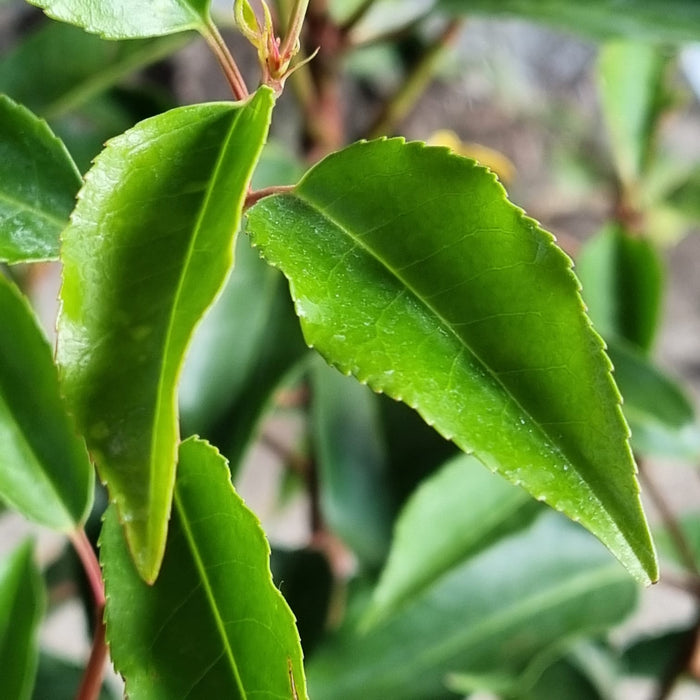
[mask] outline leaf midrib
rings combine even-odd
[[[212,197],[213,190],[217,181],[226,152],[243,112],[240,107],[232,111],[232,121],[226,138],[221,144],[215,165],[212,171],[204,198],[199,208],[197,219],[188,246],[168,319],[167,329],[162,356],[164,360],[169,357],[173,331],[175,325],[176,313],[179,307],[184,285],[191,263],[196,242],[200,236],[202,223]],[[167,362],[160,362],[160,369],[155,410],[155,419],[151,439],[150,454],[149,505],[152,501],[155,481],[153,473],[157,455],[158,429],[166,397],[170,392],[164,380]],[[149,518],[149,528],[159,525]]]
[[[188,518],[186,509],[176,488],[174,495],[174,503],[180,519],[181,526],[196,568],[217,629],[220,635],[225,656],[228,660],[241,698],[246,698],[247,695],[235,657],[226,633],[226,628],[218,607],[216,603],[217,598],[214,592],[213,587],[208,576],[206,567],[202,559]]]
[[[328,213],[323,205],[317,202],[306,193],[297,188],[291,195],[281,195],[297,197],[346,235],[356,246],[376,261],[391,275],[425,308],[434,315],[439,322],[481,366],[485,372],[501,389],[503,393],[511,399],[522,413],[527,418],[540,434],[575,471],[588,491],[594,498],[603,511],[607,513],[626,542],[630,543],[615,519],[611,515],[600,500],[598,494],[593,491],[588,481],[582,476],[577,464],[569,458],[562,448],[545,429],[522,405],[516,396],[511,393],[501,379],[471,346],[468,342],[457,333],[453,327],[434,306],[420,295],[418,291],[401,276],[399,272],[387,261]],[[474,454],[478,456],[475,450]]]

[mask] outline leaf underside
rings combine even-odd
[[[269,565],[270,550],[259,523],[233,489],[225,460],[206,442],[190,438],[181,445],[172,519],[162,571],[153,587],[143,582],[132,565],[114,509],[108,511],[100,541],[101,559],[107,594],[106,620],[107,636],[116,669],[125,677],[127,693],[132,700],[183,698],[293,698],[292,686],[299,700],[306,697],[301,648],[292,613],[272,581]]]
[[[429,424],[489,467],[591,529],[639,580],[649,582],[657,577],[655,556],[642,509],[625,424],[603,344],[585,315],[570,260],[554,245],[552,237],[510,203],[493,175],[470,161],[440,149],[394,139],[357,144],[329,157],[310,171],[291,193],[265,198],[248,212],[248,228],[253,242],[269,262],[287,275],[307,342],[340,370],[415,408]]]
[[[206,26],[209,16],[210,0],[149,0],[148,4],[140,0],[110,0],[110,2],[96,2],[92,0],[29,0],[30,3],[39,7],[51,18],[78,26],[91,33],[95,33],[109,39],[143,38],[190,30],[202,31]]]
[[[176,109],[145,121],[109,143],[88,174],[70,225],[63,235],[62,257],[64,269],[57,355],[76,416],[98,467],[122,518],[137,566],[146,580],[155,580],[162,555],[173,486],[178,435],[175,389],[186,349],[194,327],[223,284],[232,262],[233,240],[250,177],[266,137],[273,101],[272,93],[264,87],[246,103],[217,103]]]

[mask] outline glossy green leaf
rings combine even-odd
[[[180,384],[180,405],[184,432],[209,438],[221,448],[221,443],[208,434],[219,419],[234,425],[223,415],[240,400],[249,401],[249,396],[254,387],[247,385],[269,343],[292,350],[304,346],[282,338],[272,339],[269,332],[271,323],[276,331],[279,319],[273,308],[277,305],[280,283],[280,274],[263,262],[245,238],[237,243],[235,268],[221,294],[198,327],[187,356]],[[256,189],[276,185],[293,184],[301,175],[297,162],[277,144],[267,144],[263,151],[253,176],[252,185]]]
[[[658,326],[664,282],[664,267],[658,252],[650,242],[643,237],[633,235],[618,226],[608,226],[584,245],[576,263],[576,271],[583,287],[583,295],[590,316],[597,330],[607,339],[622,337],[647,352],[651,348]]]
[[[72,26],[50,22],[28,36],[0,60],[0,90],[41,116],[51,120],[82,107],[88,101],[112,87],[123,82],[128,75],[145,66],[169,55],[184,45],[188,36],[171,36],[157,39],[122,41],[106,41]],[[82,120],[91,122],[95,117]]]
[[[523,672],[535,656],[561,644],[561,640],[601,631],[621,621],[635,606],[636,585],[591,536],[552,513],[547,513],[523,533],[505,539],[468,562],[448,573],[399,613],[364,635],[346,626],[308,661],[309,695],[315,699],[364,700],[441,698],[446,695],[444,683],[449,673],[512,676]]]
[[[80,175],[64,145],[52,132],[46,123],[4,95],[0,95],[0,262],[18,263],[56,259],[58,255],[59,234],[67,224],[69,215],[75,204],[75,197],[81,185]]]
[[[28,542],[20,546],[11,554],[0,561],[0,678],[3,697],[19,700],[28,700],[31,696],[38,657],[38,630],[45,606],[45,595],[40,574],[33,560],[33,545]]]
[[[264,87],[246,103],[219,103],[179,108],[145,121],[111,142],[89,171],[69,228],[64,232],[62,254],[64,268],[57,354],[71,402],[102,477],[126,527],[127,537],[138,567],[146,580],[155,580],[163,552],[174,477],[177,439],[176,386],[184,354],[194,327],[219,290],[231,265],[233,240],[250,177],[267,134],[273,100],[271,92]]]
[[[382,435],[377,397],[369,389],[346,377],[321,362],[319,357],[312,370],[312,421],[315,451],[320,481],[320,495],[322,511],[329,527],[355,552],[362,564],[377,570],[385,559],[391,539],[391,523],[394,507],[387,485],[387,448]]]
[[[663,42],[686,42],[700,39],[700,5],[694,0],[588,0],[584,2],[573,2],[567,0],[484,0],[438,0],[437,7],[456,14],[509,16],[525,18],[550,24],[558,28],[598,38],[626,37]]]
[[[199,328],[186,363],[180,390],[183,431],[190,434],[195,433],[217,445],[230,462],[231,471],[235,475],[250,444],[255,438],[255,428],[279,385],[302,366],[309,352],[303,340],[282,275],[263,263],[244,238],[239,244],[235,268],[226,288]]]
[[[368,613],[368,620],[375,622],[422,593],[447,572],[479,553],[508,533],[526,526],[539,510],[522,489],[518,489],[496,475],[489,473],[473,456],[461,455],[452,460],[433,476],[421,485],[405,506],[396,524],[394,538],[388,560],[373,596],[372,605]]]
[[[0,336],[0,497],[31,520],[55,529],[70,531],[85,520],[92,502],[94,475],[83,443],[78,438],[59,389],[58,374],[52,359],[52,351],[38,326],[30,305],[13,285],[0,273],[0,322],[2,329]]]
[[[640,581],[656,579],[655,556],[640,503],[626,427],[600,338],[592,331],[583,309],[569,259],[554,244],[551,237],[509,202],[492,173],[443,149],[393,139],[357,144],[329,157],[310,171],[291,193],[263,199],[248,212],[250,236],[271,264],[279,266],[288,278],[307,342],[343,371],[412,406],[443,435],[537,497],[583,523],[609,547]]]
[[[107,2],[96,2],[92,0],[28,0],[33,4],[42,9],[49,17],[81,27],[87,31],[111,39],[124,39],[165,35],[188,30],[204,31],[209,21],[209,12],[210,0],[150,0],[146,4],[141,0],[111,0]]]
[[[601,48],[598,61],[598,83],[603,115],[607,124],[611,147],[619,178],[628,187],[633,189],[645,173],[662,104],[663,80],[667,58],[658,48],[650,44],[627,41],[616,41],[604,44]]]
[[[107,636],[114,665],[126,680],[126,691],[131,700],[190,698],[293,698],[306,699],[301,650],[293,616],[279,591],[273,585],[269,565],[269,547],[259,523],[232,488],[226,462],[210,445],[191,438],[181,445],[172,519],[162,571],[152,587],[143,582],[132,565],[114,509],[108,511],[100,544],[107,599],[106,616]]]

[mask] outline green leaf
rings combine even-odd
[[[328,624],[329,613],[335,588],[334,578],[326,554],[316,549],[290,550],[272,549],[270,564],[274,579],[296,618],[298,629],[304,651],[307,657],[323,638]]]
[[[357,555],[361,563],[372,569],[378,569],[386,558],[391,538],[391,523],[394,507],[387,486],[387,463],[386,448],[381,430],[377,397],[367,388],[340,374],[320,361],[314,364],[312,372],[312,425],[320,482],[320,496],[323,515],[329,526]]]
[[[235,474],[248,444],[255,437],[253,429],[268,402],[271,392],[308,351],[303,341],[280,274],[262,261],[246,240],[240,240],[237,245],[235,268],[225,288],[196,331],[184,366],[179,392],[183,431],[189,434],[197,434],[217,445],[229,459],[231,470]],[[301,175],[300,166],[294,158],[277,144],[269,142],[264,148],[252,179],[252,188],[259,188],[296,182]]]
[[[649,454],[683,455],[687,446],[685,442],[689,430],[695,426],[695,411],[691,402],[679,385],[657,367],[636,348],[618,339],[611,341],[608,350],[615,369],[614,376],[624,398],[623,409],[632,430],[632,444],[638,452]]]
[[[653,41],[680,43],[700,39],[700,5],[694,0],[588,0],[580,3],[567,0],[487,0],[438,0],[437,8],[456,14],[509,16],[520,17],[550,24],[558,28],[598,38],[627,37]]]
[[[281,275],[263,262],[250,247],[247,240],[241,240],[238,247],[235,268],[225,289],[198,329],[186,362],[180,389],[183,429],[185,433],[201,435],[218,446],[230,461],[231,471],[236,474],[246,451],[255,436],[255,427],[281,382],[303,364],[308,352]]]
[[[0,496],[29,519],[52,528],[67,531],[73,529],[85,520],[92,502],[94,474],[83,443],[78,438],[59,389],[58,374],[52,359],[52,350],[43,335],[27,302],[13,284],[0,274],[0,323],[3,331],[0,335]]]
[[[181,444],[172,520],[162,570],[153,587],[144,583],[132,565],[114,509],[108,510],[100,544],[107,599],[106,615],[107,635],[115,667],[125,677],[127,695],[133,700],[183,697],[210,698],[293,697],[292,682],[298,698],[306,698],[301,650],[293,616],[271,579],[268,544],[257,520],[234,491],[225,461],[212,447],[194,438]]]
[[[503,540],[473,559],[448,573],[399,613],[363,635],[346,626],[308,662],[309,695],[316,700],[363,700],[443,698],[444,682],[448,673],[513,676],[522,673],[536,656],[561,645],[563,640],[599,632],[621,621],[635,606],[637,586],[609,557],[599,544],[580,528],[548,512],[522,533]]]
[[[99,470],[119,511],[138,568],[147,581],[156,579],[165,541],[174,477],[177,443],[176,386],[185,351],[194,327],[223,284],[231,264],[233,240],[250,177],[266,136],[273,103],[272,93],[264,87],[246,103],[218,103],[179,108],[145,121],[109,143],[87,176],[70,227],[64,232],[62,254],[64,269],[57,355],[65,380],[65,387]]]
[[[45,594],[40,574],[33,560],[33,547],[31,542],[25,542],[11,554],[0,561],[0,673],[3,697],[19,700],[28,700],[31,696],[38,657],[38,630],[45,606]]]
[[[643,237],[632,235],[621,227],[613,225],[604,228],[598,235],[587,241],[577,260],[576,271],[583,287],[582,293],[590,316],[597,330],[607,339],[619,337],[627,340],[645,351],[650,350],[658,327],[664,283],[664,266],[659,254],[652,244]]]
[[[375,593],[366,621],[373,623],[420,595],[444,574],[485,549],[504,536],[527,525],[539,510],[522,489],[515,488],[499,477],[490,473],[472,456],[462,455],[450,461],[438,472],[420,486],[405,506],[398,519],[391,551]]]
[[[700,222],[700,166],[691,172],[686,180],[671,191],[668,196],[668,203],[683,214],[696,222]]]
[[[4,55],[0,63],[0,90],[50,121],[84,106],[91,99],[120,83],[133,72],[174,52],[190,39],[186,36],[173,36],[155,39],[123,41],[105,41],[72,26],[51,22],[29,35],[13,50]],[[93,120],[83,118],[83,122]]]
[[[33,262],[58,258],[59,234],[66,225],[81,183],[80,175],[64,145],[52,132],[46,123],[4,95],[0,95],[0,263]]]
[[[78,26],[89,32],[97,34],[109,39],[121,39],[157,36],[190,30],[204,31],[209,23],[209,12],[210,0],[149,0],[148,4],[140,0],[113,0],[97,3],[92,0],[27,0],[32,4],[42,9],[49,17]]]
[[[250,236],[271,264],[279,266],[288,278],[306,340],[339,369],[417,409],[426,422],[494,470],[583,524],[596,534],[641,582],[657,578],[655,556],[639,499],[639,490],[617,393],[600,338],[592,331],[583,309],[569,259],[552,243],[552,238],[507,201],[503,189],[490,172],[445,150],[394,139],[357,144],[329,157],[311,170],[291,193],[263,199],[248,212]]]
[[[668,630],[636,640],[625,649],[623,657],[626,664],[626,669],[631,675],[649,677],[655,679],[665,677],[669,670],[674,669],[679,659],[686,657],[695,647],[697,633],[694,627]]]
[[[73,700],[76,696],[85,671],[83,666],[43,652],[39,656],[39,662],[35,686],[32,695],[32,700]],[[109,690],[106,684],[102,688],[98,700],[117,700],[115,694]]]
[[[607,123],[611,146],[618,174],[622,183],[631,189],[640,181],[646,170],[663,101],[663,79],[668,59],[658,48],[647,43],[638,43],[627,41],[608,42],[601,48],[598,61],[598,82],[603,114]]]

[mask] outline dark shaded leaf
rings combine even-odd
[[[62,142],[54,135],[46,123],[6,96],[0,94],[0,262],[16,263],[52,260],[58,257],[59,237],[75,204],[75,197],[81,185],[80,174]]]
[[[16,287],[0,273],[0,321],[3,331],[0,335],[0,496],[26,517],[45,526],[64,531],[74,530],[87,516],[92,502],[94,474],[83,443],[78,437],[59,388],[58,374],[52,359],[52,351],[42,332],[28,303]]]

